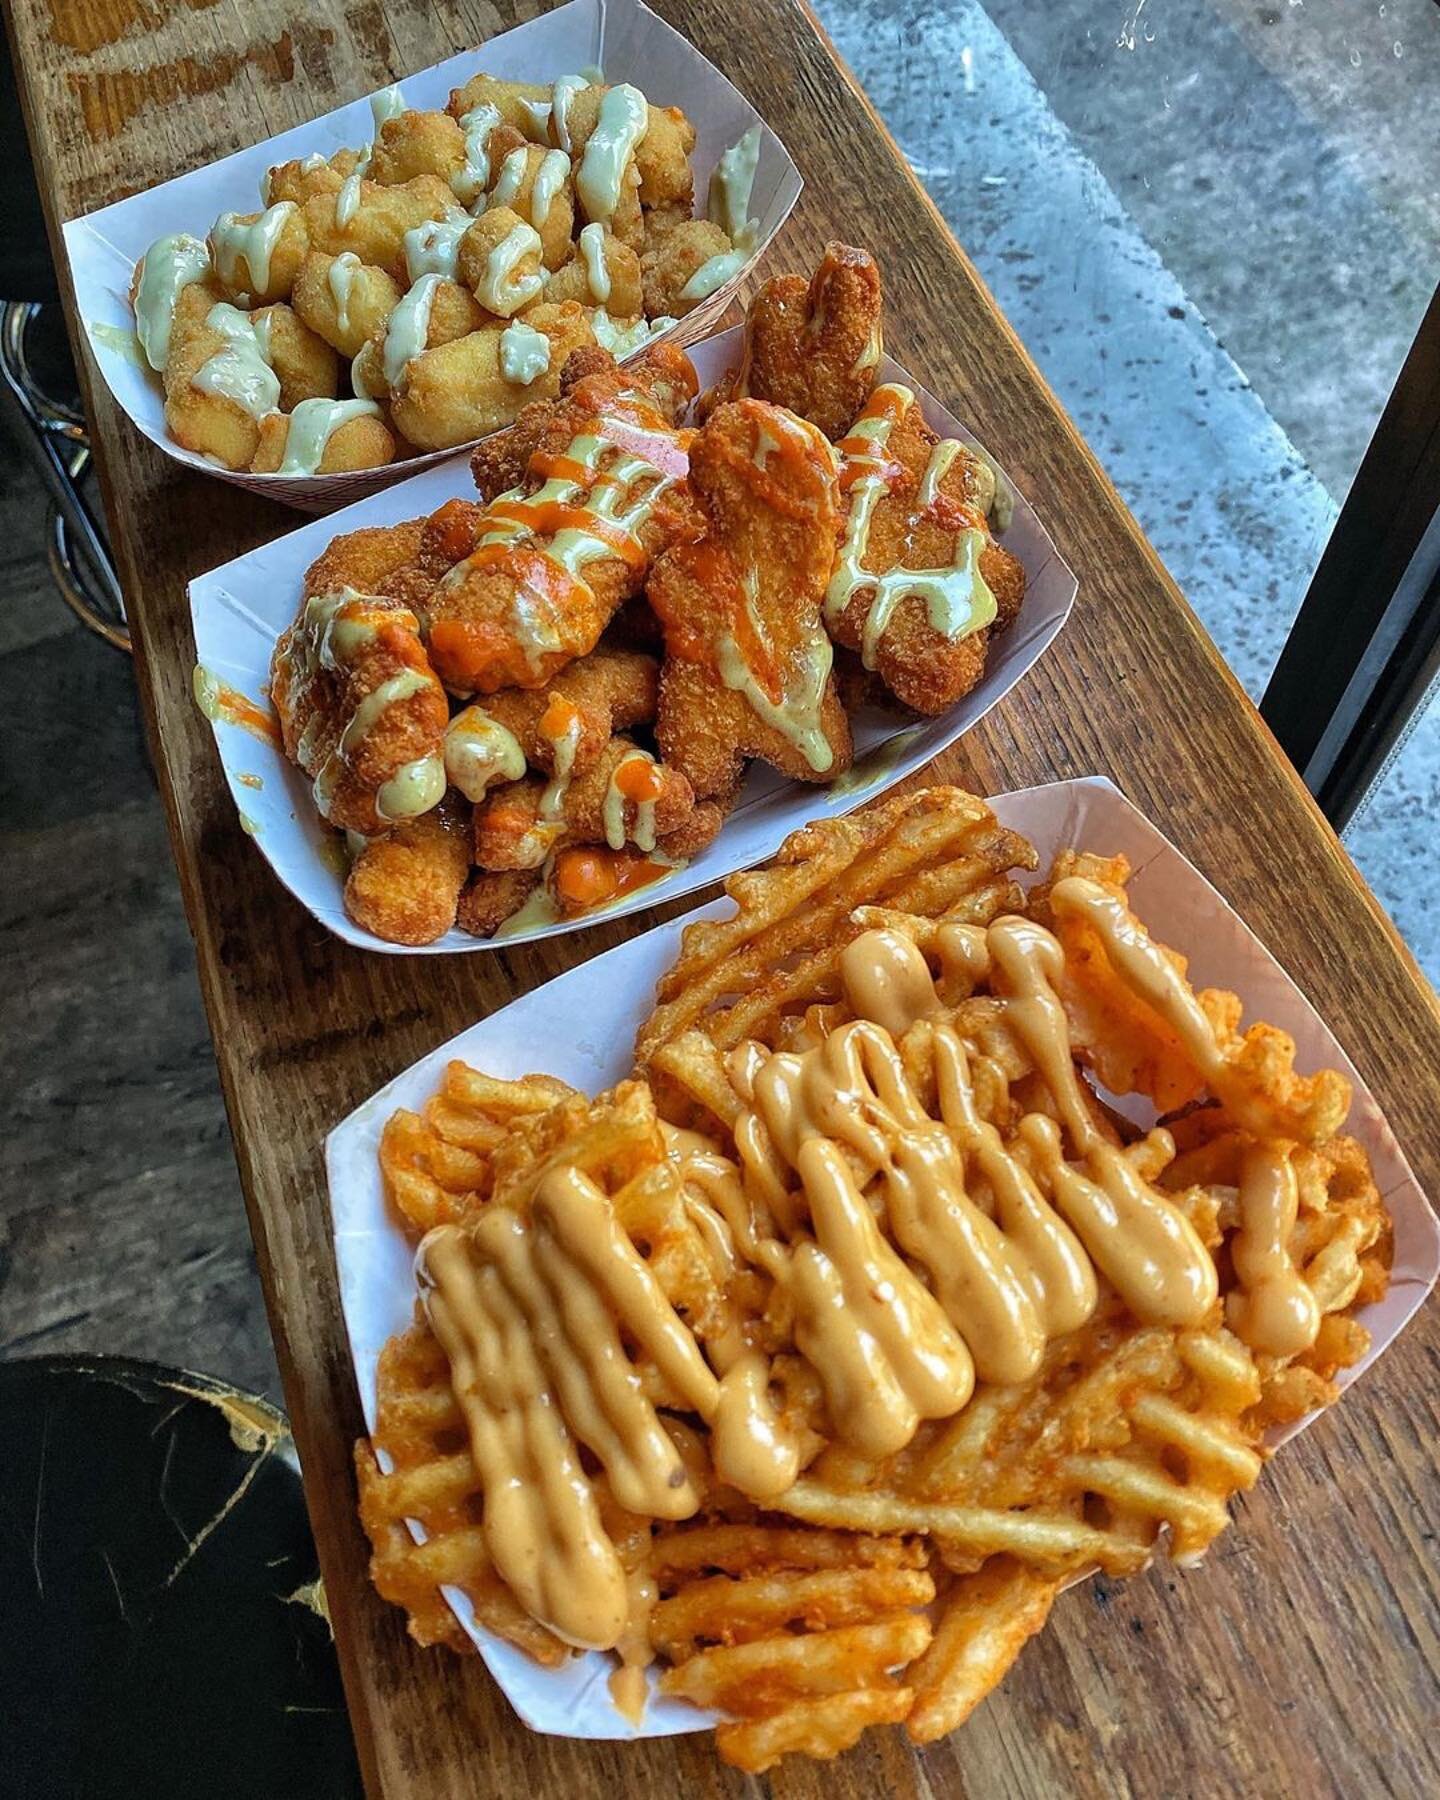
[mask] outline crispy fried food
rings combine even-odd
[[[608,740],[594,762],[569,778],[547,782],[534,775],[493,789],[475,810],[474,859],[478,867],[494,870],[538,867],[554,849],[564,844],[605,844],[619,852],[630,842],[647,855],[671,833],[688,823],[696,802],[686,777],[656,760],[620,733]]]
[[[376,403],[367,401],[316,399],[299,402],[292,413],[271,413],[260,421],[259,441],[251,467],[257,473],[334,474],[382,466],[394,460],[397,440],[386,424]]]
[[[433,662],[445,683],[458,692],[541,687],[569,662],[592,650],[617,607],[640,590],[653,557],[693,526],[693,505],[685,502],[687,436],[673,428],[682,404],[694,395],[694,372],[681,353],[660,345],[622,372],[613,366],[577,381],[532,428],[525,493],[492,501],[483,540],[444,580],[430,601],[427,641]]]
[[[600,223],[583,227],[579,240],[570,250],[567,258],[555,266],[546,283],[545,297],[555,303],[572,299],[583,306],[603,306],[614,321],[633,321],[640,317],[644,307],[641,260],[634,249],[622,243]]]
[[[227,299],[245,306],[269,304],[289,296],[296,274],[310,244],[305,212],[293,201],[283,200],[269,206],[260,214],[222,213],[209,235],[208,244],[215,280]]]
[[[617,1706],[657,1654],[662,1691],[724,1712],[715,1734],[722,1759],[757,1774],[791,1753],[833,1757],[872,1723],[901,1723],[922,1744],[961,1725],[1044,1624],[1062,1581],[1096,1567],[1121,1577],[1163,1553],[1193,1561],[1228,1524],[1228,1502],[1259,1478],[1268,1429],[1336,1398],[1335,1374],[1363,1357],[1369,1337],[1353,1310],[1384,1295],[1390,1230],[1363,1151],[1336,1135],[1332,1082],[1244,1048],[1232,1009],[1188,992],[1180,960],[1153,943],[1129,912],[1123,863],[1065,853],[1032,907],[1007,875],[1037,859],[972,795],[933,790],[795,834],[770,870],[730,880],[736,917],[690,926],[638,1044],[643,1074],[594,1101],[452,1067],[424,1115],[397,1113],[381,1140],[386,1193],[423,1244],[421,1325],[391,1342],[380,1372],[381,1403],[448,1422],[452,1491],[465,1484],[468,1562],[447,1561],[447,1526],[432,1533],[436,1562],[495,1574],[487,1602],[513,1639],[509,1600],[533,1628],[618,1653]],[[1165,1060],[1142,1052],[1161,1022],[1204,1076],[1202,1094],[1171,1130],[1140,1131],[1101,1105],[1082,1077],[1115,1033],[1137,1089],[1154,1102],[1172,1082]],[[434,1569],[403,1554],[370,1504],[378,1582],[428,1638],[443,1634]]]
[[[363,528],[335,537],[305,573],[302,592],[305,599],[347,587],[359,593],[402,599],[389,584],[394,573],[417,557],[428,521],[417,518],[388,526]]]
[[[841,439],[870,395],[883,351],[882,298],[880,271],[869,253],[832,241],[808,284],[799,276],[780,276],[767,282],[752,301],[747,314],[743,355],[733,374],[719,382],[706,407],[748,395],[779,405],[814,423],[833,440]]]
[[[825,617],[835,641],[860,652],[865,668],[875,670],[901,702],[928,716],[944,711],[971,690],[983,675],[991,636],[1012,623],[1026,591],[1024,566],[992,538],[985,514],[994,492],[994,474],[983,460],[957,440],[942,440],[926,425],[913,392],[896,383],[877,388],[841,444],[840,482],[846,505],[845,534],[825,603]]]
[[[218,286],[209,279],[186,286],[178,297],[171,327],[164,375],[166,424],[172,437],[186,450],[211,457],[229,469],[248,469],[259,444],[260,420],[279,404],[280,386],[249,316],[223,300]]]
[[[584,310],[575,304],[553,305],[541,301],[508,327],[498,321],[442,344],[434,344],[404,364],[404,384],[393,393],[391,410],[398,428],[421,449],[448,448],[489,432],[511,421],[524,394],[541,401],[559,392],[559,372],[571,352],[594,341]],[[543,366],[521,363],[513,380],[506,374],[511,336],[526,333],[526,343],[543,357]]]
[[[444,794],[443,739],[449,713],[446,697],[427,660],[415,615],[389,598],[361,594],[343,586],[329,592],[308,594],[294,623],[276,643],[271,672],[271,694],[280,722],[285,752],[312,779],[316,808],[329,823],[371,837],[431,809]]]
[[[475,869],[461,897],[456,922],[459,928],[476,937],[489,938],[523,906],[543,880],[539,870],[488,871]]]
[[[452,90],[446,109],[457,120],[486,108],[495,108],[504,124],[529,141],[542,143],[546,141],[551,89],[550,85],[507,80],[482,72],[474,75],[460,88]]]
[[[344,190],[316,194],[306,201],[302,210],[310,247],[334,255],[353,252],[363,264],[383,269],[403,289],[409,284],[404,235],[429,221],[446,219],[455,209],[455,199],[446,181],[435,175],[421,174],[404,183],[389,185],[362,179],[354,211],[342,217],[336,206]]]
[[[384,325],[400,301],[402,290],[385,270],[361,263],[352,251],[340,258],[314,249],[306,254],[296,275],[291,303],[302,321],[336,351],[353,361],[368,339],[383,332]]]
[[[487,313],[506,319],[529,306],[543,293],[545,278],[542,261],[543,242],[537,230],[508,206],[496,206],[477,217],[459,241],[457,256],[457,278],[472,290]]]
[[[301,205],[316,194],[337,192],[358,165],[360,152],[346,148],[338,151],[327,160],[316,154],[274,166],[267,172],[263,186],[263,196],[266,206],[288,200]]]
[[[732,251],[730,236],[717,225],[706,220],[686,219],[647,243],[641,259],[645,313],[651,317],[665,316],[681,317],[708,296],[705,292],[686,293],[694,277],[705,264]]]
[[[849,767],[853,755],[849,724],[831,673],[832,647],[820,615],[840,527],[834,452],[816,428],[760,401],[742,400],[715,410],[690,447],[690,479],[707,519],[705,537],[667,550],[651,571],[646,594],[664,628],[667,658],[662,678],[657,736],[665,760],[686,774],[700,798],[721,792],[735,783],[745,757],[759,757],[797,780],[830,780]]]
[[[570,253],[574,214],[573,191],[570,184],[570,162],[564,151],[522,144],[491,163],[498,170],[488,201],[488,209],[506,206],[531,225],[541,238],[543,263],[546,270],[558,269]]]
[[[408,109],[384,121],[377,132],[367,174],[371,180],[384,185],[400,185],[422,174],[439,178],[460,199],[468,161],[465,135],[457,121],[447,113]]]
[[[253,311],[251,317],[264,348],[265,357],[280,383],[280,407],[287,413],[306,400],[335,398],[340,384],[337,356],[327,342],[310,328],[289,305],[278,303]]]
[[[435,942],[456,923],[458,901],[470,871],[468,805],[446,798],[430,811],[369,842],[354,861],[344,887],[344,908],[353,922],[387,942],[416,946]]]
[[[598,760],[614,733],[654,719],[658,692],[658,664],[650,656],[601,648],[571,664],[541,690],[503,690],[463,709],[452,719],[446,742],[446,767],[450,782],[477,803],[496,782],[522,777],[527,763],[546,773],[568,775],[585,770]]]

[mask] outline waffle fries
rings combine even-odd
[[[423,1116],[397,1114],[381,1148],[387,1196],[424,1245],[425,1314],[381,1359],[378,1430],[356,1453],[379,1590],[407,1609],[421,1641],[453,1641],[438,1584],[462,1587],[483,1624],[547,1662],[578,1644],[617,1650],[616,1701],[634,1714],[653,1658],[660,1691],[716,1712],[721,1756],[756,1773],[791,1753],[834,1756],[874,1723],[899,1723],[925,1743],[961,1725],[1045,1622],[1061,1584],[1091,1570],[1131,1574],[1160,1552],[1193,1561],[1228,1523],[1228,1501],[1259,1478],[1268,1431],[1336,1398],[1335,1376],[1369,1345],[1353,1313],[1385,1292],[1390,1228],[1361,1149],[1337,1134],[1349,1097],[1340,1076],[1297,1074],[1285,1034],[1241,1022],[1234,996],[1188,990],[1181,957],[1151,942],[1126,907],[1124,863],[1068,853],[1027,901],[1012,878],[1035,854],[972,796],[935,789],[795,834],[771,868],[731,879],[734,918],[691,925],[636,1044],[639,1076],[593,1102],[543,1077],[500,1083],[453,1064]],[[1101,1096],[1105,1085],[1182,1109],[1142,1133]],[[551,1543],[572,1560],[561,1598],[535,1600],[526,1572]],[[485,1497],[511,1471],[522,1499],[510,1539]],[[556,1501],[551,1456],[564,1454],[580,1502]],[[590,1610],[568,1610],[588,1581]]]

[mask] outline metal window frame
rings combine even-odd
[[[1261,702],[1261,713],[1334,827],[1341,831],[1402,742],[1406,731],[1440,674],[1440,293],[1437,289],[1384,409]]]

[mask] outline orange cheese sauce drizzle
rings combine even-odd
[[[1178,1206],[1151,1182],[1174,1148],[1160,1129],[1127,1147],[1112,1140],[1080,1080],[1058,987],[1064,952],[1048,929],[1011,916],[985,928],[942,924],[934,948],[945,975],[964,989],[986,979],[1008,1030],[1049,1092],[1048,1110],[1028,1113],[1007,1144],[979,1101],[1006,1077],[957,1027],[918,948],[898,931],[868,930],[845,948],[839,973],[853,1018],[790,1052],[741,1043],[724,1064],[739,1105],[733,1160],[699,1134],[663,1126],[667,1165],[721,1292],[745,1264],[764,1272],[785,1295],[796,1345],[823,1387],[833,1437],[872,1459],[903,1449],[923,1419],[958,1414],[980,1381],[1014,1385],[1034,1375],[1050,1339],[1079,1327],[1095,1309],[1102,1275],[1141,1323],[1196,1327],[1213,1311],[1219,1289],[1214,1261]],[[799,1472],[797,1441],[774,1409],[768,1361],[725,1304],[712,1310],[702,1339],[675,1311],[618,1221],[613,1201],[581,1171],[561,1164],[542,1176],[527,1214],[497,1206],[469,1227],[442,1226],[424,1240],[417,1264],[429,1317],[448,1355],[485,1493],[484,1531],[497,1567],[531,1614],[574,1645],[614,1647],[627,1625],[627,1581],[579,1458],[584,1445],[620,1506],[653,1518],[684,1519],[700,1504],[681,1460],[630,1360],[633,1346],[656,1367],[673,1404],[705,1422],[718,1476],[760,1502],[784,1492]],[[1246,1340],[1289,1354],[1313,1340],[1319,1310],[1286,1248],[1296,1201],[1288,1156],[1260,1150],[1246,1161],[1230,1321]],[[1203,1066],[1221,1061],[1219,1043],[1163,955],[1101,886],[1072,876],[1051,890],[1056,916],[1082,915],[1096,932],[1119,978],[1169,1019]]]

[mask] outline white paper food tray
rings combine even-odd
[[[327,1170],[341,1300],[367,1427],[374,1429],[377,1359],[386,1339],[411,1324],[416,1296],[412,1248],[384,1203],[377,1151],[384,1122],[399,1107],[418,1110],[439,1085],[446,1063],[457,1058],[500,1078],[547,1072],[595,1094],[630,1073],[635,1030],[650,1011],[655,981],[674,962],[683,928],[695,919],[729,915],[733,904],[722,899],[600,955],[509,1004],[421,1059],[338,1125],[327,1140]],[[1191,983],[1234,990],[1244,1003],[1246,1023],[1262,1018],[1294,1035],[1299,1069],[1338,1068],[1355,1084],[1347,1130],[1363,1144],[1395,1224],[1394,1264],[1387,1297],[1357,1315],[1373,1336],[1369,1354],[1338,1378],[1346,1388],[1390,1345],[1433,1287],[1440,1264],[1440,1226],[1373,1098],[1337,1040],[1284,970],[1196,868],[1107,780],[1089,777],[1020,791],[990,801],[1000,820],[1036,844],[1042,879],[1056,850],[1071,846],[1128,857],[1135,873],[1128,889],[1137,914],[1159,939],[1188,956]],[[678,1702],[656,1701],[638,1731],[615,1710],[606,1686],[613,1659],[593,1652],[548,1671],[476,1626],[465,1596],[448,1590],[446,1596],[518,1715],[535,1730],[585,1738],[652,1736],[703,1727],[712,1716]],[[1280,1444],[1308,1426],[1308,1418],[1274,1435]]]
[[[387,943],[351,922],[343,909],[343,875],[326,852],[336,839],[314,812],[309,784],[278,750],[237,725],[220,720],[213,727],[229,786],[244,823],[280,880],[320,922],[351,945],[397,954],[431,954],[503,947],[575,930],[680,897],[770,855],[788,833],[810,818],[843,814],[926,764],[980,720],[1040,658],[1069,616],[1077,582],[1029,505],[1017,495],[1003,543],[1025,566],[1028,585],[1020,616],[994,643],[985,677],[968,696],[940,717],[907,724],[895,714],[873,709],[852,716],[857,766],[831,787],[790,781],[760,763],[751,766],[739,804],[713,843],[681,870],[577,919],[481,940],[454,928],[431,946],[409,947]],[[190,582],[191,612],[199,664],[255,701],[266,691],[273,645],[297,612],[304,571],[337,534],[428,514],[450,497],[475,493],[465,458],[455,458],[321,521],[316,521]],[[742,331],[738,326],[689,350],[705,388],[739,356]],[[917,385],[926,420],[938,433],[977,443],[954,416]],[[885,357],[879,376],[917,386],[903,369]]]
[[[64,224],[79,317],[98,365],[114,398],[142,433],[179,463],[308,511],[326,511],[358,499],[455,453],[442,451],[351,474],[309,477],[229,471],[173,442],[166,429],[161,381],[132,347],[134,322],[128,298],[133,265],[156,238],[183,229],[203,238],[221,211],[252,212],[261,206],[261,183],[270,166],[317,151],[328,156],[342,147],[364,148],[374,130],[368,95],[240,152]],[[401,79],[398,85],[410,108],[444,110],[451,92],[478,71],[539,84],[598,65],[609,83],[633,82],[657,105],[680,105],[696,128],[695,191],[702,212],[712,172],[722,153],[758,123],[762,142],[749,210],[759,225],[756,250],[740,272],[663,336],[686,345],[712,329],[742,281],[767,250],[800,194],[803,182],[784,146],[748,102],[695,47],[638,0],[571,0],[568,4],[506,32],[483,45]]]

